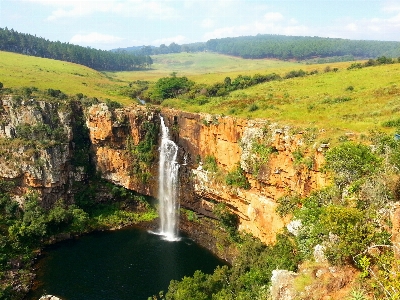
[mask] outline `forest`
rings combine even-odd
[[[139,53],[130,53],[123,51],[116,52],[101,50],[75,45],[68,43],[62,43],[59,41],[54,42],[30,34],[20,33],[12,29],[4,28],[0,28],[0,50],[12,52],[34,56],[59,60],[81,64],[99,71],[127,71],[148,68],[152,63],[152,59],[147,55],[143,55]]]
[[[318,58],[337,57],[336,61],[347,60],[375,58],[379,56],[397,57],[400,56],[400,42],[360,40],[354,40],[335,38],[309,37],[260,34],[256,36],[251,36],[233,37],[217,39],[211,39],[204,43],[196,43],[179,45],[173,42],[168,46],[163,44],[158,47],[144,46],[140,48],[127,48],[126,51],[132,51],[146,55],[152,55],[185,52],[192,52],[209,51],[251,59],[270,58],[286,60],[288,59],[303,60]]]

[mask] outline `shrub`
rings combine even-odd
[[[106,103],[108,107],[110,110],[114,110],[122,107],[123,106],[119,103],[115,101],[109,100],[111,99],[106,99]]]
[[[260,108],[254,103],[250,105],[248,109],[249,112],[252,112],[257,110]]]
[[[299,207],[301,203],[301,199],[299,195],[287,195],[277,199],[278,206],[276,208],[276,212],[282,217],[283,217],[294,212],[295,209]]]
[[[246,189],[250,189],[251,188],[250,184],[245,175],[245,173],[240,166],[241,165],[237,165],[237,167],[226,175],[226,184],[230,186]]]
[[[392,127],[390,128],[396,127],[400,127],[400,118],[398,119],[396,119],[383,122],[382,125],[384,127]]]
[[[218,171],[218,167],[216,159],[214,156],[207,155],[204,159],[203,166],[202,166],[204,170],[209,171],[214,173]]]
[[[286,79],[288,79],[298,77],[303,77],[307,75],[307,73],[301,69],[299,70],[293,70],[288,73],[283,77]]]
[[[237,231],[239,223],[239,218],[236,214],[231,212],[224,203],[218,203],[214,208],[213,212],[217,217],[220,221],[222,225],[228,232],[233,239],[237,236]]]
[[[327,151],[325,169],[333,171],[335,183],[341,188],[360,178],[365,175],[374,173],[379,165],[381,160],[371,152],[371,150],[368,146],[361,144],[354,144],[350,142],[346,142]]]
[[[363,68],[363,65],[360,63],[353,63],[346,69],[348,70],[359,69]]]
[[[162,100],[170,98],[174,98],[181,94],[187,92],[194,84],[194,82],[190,80],[186,77],[177,77],[175,73],[170,77],[164,77],[159,79],[154,86],[151,91],[151,100]]]
[[[62,99],[66,99],[67,97],[68,96],[61,91],[62,90],[58,90],[52,89],[51,88],[47,90],[47,94],[52,97]]]

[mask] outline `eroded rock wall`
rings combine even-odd
[[[203,114],[194,114],[166,109],[161,112],[166,118],[169,126],[175,128],[175,138],[181,150],[180,160],[183,164],[180,171],[182,205],[206,214],[211,212],[215,202],[223,202],[240,217],[240,229],[250,232],[266,243],[274,242],[276,233],[280,231],[287,221],[278,216],[275,210],[277,205],[276,200],[280,197],[289,193],[303,195],[309,194],[312,190],[320,188],[327,184],[327,180],[324,174],[319,171],[323,158],[324,148],[319,145],[310,145],[304,132],[295,130],[289,127],[284,127],[266,120],[248,120],[231,117],[222,117]],[[227,185],[224,176],[206,171],[201,167],[201,162],[207,156],[214,157],[218,165],[219,172],[225,175],[238,165],[246,172],[246,176],[251,185],[251,189],[233,188]],[[261,153],[255,148],[271,150],[267,155]],[[296,161],[296,152],[306,162]]]
[[[139,130],[141,122],[159,122],[158,113],[162,114],[173,138],[179,147],[180,201],[182,206],[202,214],[213,217],[212,210],[215,203],[223,202],[240,217],[240,229],[250,232],[265,242],[270,243],[274,241],[276,233],[280,231],[287,221],[279,217],[275,211],[278,198],[289,193],[304,195],[325,185],[327,180],[322,173],[318,171],[323,160],[323,149],[305,144],[304,133],[263,120],[248,120],[231,117],[222,117],[205,114],[188,113],[176,110],[164,109],[160,112],[143,106],[137,106],[111,111],[103,104],[91,107],[88,112],[87,123],[90,133],[96,167],[103,177],[115,183],[148,195],[157,196],[157,161],[152,162],[150,169],[153,178],[145,184],[129,171],[132,167],[132,157],[127,148],[127,139],[132,140],[136,146],[146,133]],[[239,164],[244,171],[251,185],[251,189],[235,188],[227,185],[224,176]],[[214,157],[218,165],[219,175],[206,171],[200,167],[206,156]],[[295,155],[296,151],[308,159],[308,164],[296,162]],[[254,150],[255,146],[272,150],[266,156]]]
[[[323,147],[311,144],[307,133],[265,120],[250,120],[184,112],[176,110],[142,106],[133,106],[120,109],[111,109],[105,104],[97,104],[85,109],[77,104],[31,100],[19,102],[4,95],[1,100],[0,149],[2,158],[0,162],[0,177],[19,183],[17,194],[22,195],[31,187],[41,192],[44,202],[52,203],[60,197],[73,202],[73,182],[88,180],[87,168],[83,167],[90,160],[103,178],[116,184],[140,193],[156,197],[158,189],[158,148],[160,113],[164,118],[172,137],[179,147],[179,165],[180,201],[182,206],[203,215],[213,217],[213,208],[216,203],[222,202],[240,217],[240,229],[250,232],[266,243],[271,243],[287,221],[279,217],[275,211],[278,198],[289,193],[304,195],[327,184],[326,179],[319,170],[323,159]],[[225,175],[238,166],[243,170],[250,184],[250,189],[228,186]],[[44,139],[39,143],[22,142],[19,135],[31,127],[45,131]],[[207,171],[201,166],[206,157],[212,157],[217,164],[218,172]],[[46,128],[56,131],[63,134],[56,141],[46,142]],[[90,152],[84,153],[78,148],[83,145],[90,145]],[[77,164],[77,154],[87,154],[79,159],[88,160]]]
[[[15,194],[15,199],[21,203],[23,195],[32,189],[38,191],[46,207],[61,197],[67,200],[72,197],[71,184],[73,179],[82,180],[82,170],[78,168],[72,168],[70,163],[73,147],[72,125],[73,119],[73,108],[46,101],[26,100],[15,99],[11,96],[2,96],[0,100],[0,178],[16,183]]]

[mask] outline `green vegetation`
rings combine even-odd
[[[144,135],[141,140],[137,145],[133,145],[130,139],[127,140],[127,148],[131,155],[132,165],[132,172],[142,183],[146,183],[150,180],[151,176],[150,168],[152,164],[156,157],[156,155],[158,140],[159,124],[155,122],[146,121],[141,123],[139,131]]]
[[[238,233],[239,217],[234,213],[230,211],[226,204],[222,203],[218,203],[214,208],[213,212],[215,215],[219,220],[224,229],[228,232],[233,241],[238,241],[239,237]]]
[[[165,299],[247,299],[266,298],[272,270],[276,268],[295,270],[300,260],[310,259],[315,245],[324,245],[326,257],[332,265],[352,264],[361,270],[362,290],[388,299],[399,292],[399,264],[395,261],[389,234],[391,225],[390,214],[394,201],[400,200],[400,184],[398,178],[400,167],[400,142],[393,138],[393,132],[399,134],[400,122],[396,116],[400,108],[400,77],[398,60],[383,56],[363,62],[311,66],[299,63],[264,60],[246,60],[209,53],[177,53],[154,57],[154,69],[143,72],[115,72],[99,73],[87,68],[68,63],[24,56],[3,52],[0,59],[1,94],[13,95],[12,105],[32,105],[40,113],[52,112],[51,107],[41,108],[37,99],[45,99],[73,116],[74,155],[71,162],[76,168],[81,167],[90,175],[90,180],[74,183],[75,205],[59,199],[49,211],[39,206],[35,194],[28,194],[23,208],[10,199],[9,191],[14,187],[12,182],[0,181],[1,238],[0,265],[4,284],[11,261],[21,262],[28,270],[33,251],[58,234],[65,232],[80,233],[98,228],[118,227],[155,217],[155,212],[145,199],[124,189],[108,185],[97,178],[90,160],[90,143],[82,107],[98,102],[97,96],[110,105],[111,110],[120,106],[117,102],[132,103],[132,99],[145,97],[152,102],[189,111],[231,115],[249,118],[262,118],[297,126],[292,134],[302,134],[305,143],[292,152],[295,168],[313,168],[314,158],[308,155],[308,147],[329,143],[324,171],[332,176],[332,186],[316,191],[304,198],[290,193],[279,199],[277,211],[281,216],[291,215],[302,224],[297,236],[287,233],[279,235],[276,246],[266,246],[250,238],[241,236],[237,232],[238,218],[227,206],[217,205],[215,212],[223,229],[240,251],[231,268],[218,268],[212,276],[196,272],[193,278],[185,278],[180,282],[172,281]],[[26,160],[42,149],[64,143],[66,134],[60,126],[59,116],[51,113],[45,122],[34,125],[22,124],[15,129],[17,138],[10,140],[2,139],[0,155],[8,161],[13,159],[12,150],[24,147]],[[136,146],[130,139],[125,143],[132,157],[132,172],[143,185],[150,180],[150,171],[157,152],[158,122],[141,122],[140,141]],[[257,177],[275,149],[263,135],[249,142],[252,161],[248,161],[248,174],[238,165],[220,181],[234,188],[250,189],[250,183],[245,175]],[[202,167],[213,176],[219,172],[215,156],[205,156]],[[99,190],[104,191],[104,185],[113,198],[124,201],[100,203],[95,199]],[[207,126],[219,124],[218,117],[203,120]],[[192,211],[185,211],[188,220],[199,221]],[[13,292],[3,285],[3,296]],[[167,75],[178,70],[183,76]],[[344,53],[332,53],[328,55],[340,57]],[[362,135],[346,135],[354,131]],[[369,249],[378,249],[377,254]],[[37,160],[39,168],[43,162]]]
[[[202,167],[204,170],[209,171],[213,173],[216,173],[218,170],[218,165],[215,157],[210,155],[207,155],[204,159]]]
[[[233,115],[239,117],[271,119],[275,121],[305,128],[314,127],[325,130],[327,136],[334,138],[350,131],[365,133],[372,129],[376,129],[377,124],[392,124],[386,123],[395,119],[394,114],[400,107],[399,88],[396,83],[400,78],[398,71],[400,67],[399,64],[388,64],[354,70],[346,70],[348,64],[340,63],[338,72],[321,72],[317,74],[281,80],[275,80],[265,83],[258,84],[245,89],[232,91],[225,95],[212,97],[205,94],[206,98],[199,102],[183,95],[176,99],[165,100],[161,105],[195,112],[202,112],[218,114]],[[282,70],[280,76],[284,76],[288,72]],[[345,77],[347,82],[342,82]],[[309,75],[312,70],[307,71]]]
[[[138,80],[152,82],[156,82],[159,78],[169,76],[171,72],[175,72],[180,76],[185,76],[199,84],[212,84],[216,82],[223,82],[227,76],[233,78],[239,75],[247,75],[252,76],[257,73],[263,73],[267,71],[269,73],[275,73],[294,68],[298,68],[298,63],[285,61],[260,59],[248,60],[236,57],[207,52],[200,52],[198,53],[179,53],[160,55],[156,55],[152,57],[153,61],[152,69],[144,71],[126,72],[107,72],[106,74],[112,78],[126,82],[135,82]]]
[[[0,254],[0,299],[20,299],[20,293],[27,292],[32,276],[30,269],[38,249],[44,246],[53,239],[63,233],[72,234],[80,234],[100,229],[116,228],[145,221],[151,221],[157,217],[156,211],[149,203],[148,199],[125,189],[102,181],[93,181],[89,184],[81,185],[82,191],[88,192],[79,195],[82,199],[76,198],[76,204],[67,204],[61,199],[55,202],[49,210],[42,208],[35,192],[28,193],[25,197],[23,207],[19,206],[17,202],[11,199],[10,192],[15,186],[14,182],[0,180],[0,241],[1,245]],[[116,201],[97,203],[96,199],[99,191],[111,193]],[[12,275],[11,269],[18,269],[17,275]],[[17,281],[21,289],[14,290]]]
[[[251,187],[249,182],[245,175],[245,173],[239,164],[233,170],[226,175],[226,179],[225,181],[227,185],[233,187],[246,189],[250,189]]]
[[[186,52],[201,52],[206,50],[217,52],[222,54],[254,59],[259,58],[292,59],[302,60],[306,59],[310,62],[316,60],[320,63],[336,61],[349,61],[354,60],[354,57],[365,58],[371,58],[384,55],[396,57],[400,56],[399,47],[399,42],[393,42],[352,40],[333,38],[290,36],[263,34],[259,34],[256,36],[246,36],[215,39],[208,40],[206,43],[198,43],[179,45],[173,42],[167,47],[164,43],[158,47],[145,46],[139,49],[133,49],[130,51],[144,55],[150,55]]]
[[[31,191],[19,199],[20,205],[13,196],[21,183],[17,180],[13,181],[0,179],[0,299],[21,299],[21,295],[28,291],[34,275],[31,271],[33,260],[40,248],[55,240],[100,229],[117,228],[146,221],[150,221],[157,217],[156,210],[149,203],[149,199],[133,192],[106,182],[100,179],[90,158],[90,149],[91,143],[84,113],[84,106],[99,102],[81,95],[69,97],[57,89],[48,89],[44,91],[34,88],[25,87],[20,89],[5,88],[2,92],[6,94],[8,103],[15,111],[27,109],[36,117],[31,120],[32,124],[22,123],[15,127],[14,138],[0,138],[0,154],[3,160],[2,164],[19,165],[22,161],[41,173],[47,166],[47,161],[42,158],[43,153],[49,154],[55,151],[63,152],[70,146],[73,154],[69,161],[72,165],[67,169],[72,172],[85,173],[81,181],[69,182],[61,188],[68,189],[71,182],[74,199],[59,199],[55,201],[51,199],[39,200],[43,196]],[[150,159],[146,151],[153,148],[157,141],[158,130],[149,122],[145,124],[143,141],[137,147],[141,161]],[[67,115],[73,136],[71,142],[67,136],[67,130],[60,119]],[[108,101],[112,109],[120,107],[120,103]],[[10,122],[6,114],[5,125]]]
[[[148,95],[153,102],[157,103],[161,103],[165,99],[172,98],[176,98],[178,95],[186,93],[194,83],[185,77],[176,77],[176,73],[172,73],[171,77],[160,78],[155,84],[148,92]]]
[[[274,246],[266,246],[256,239],[246,236],[241,236],[241,242],[237,244],[240,249],[240,255],[236,258],[234,263],[231,268],[225,267],[218,267],[211,276],[198,271],[191,277],[185,277],[180,281],[172,280],[166,293],[160,297],[154,296],[153,299],[166,299],[173,300],[188,299],[192,300],[205,299],[266,299],[268,294],[268,285],[270,281],[273,270],[277,268],[296,271],[298,261],[295,255],[296,247],[294,240],[286,235],[278,235],[277,242]]]
[[[47,90],[61,91],[70,96],[79,95],[85,98],[96,98],[105,100],[109,98],[124,104],[131,104],[132,100],[122,93],[115,93],[114,90],[129,84],[123,82],[117,81],[105,74],[83,66],[67,62],[58,61],[50,59],[23,55],[19,54],[0,51],[0,77],[4,86],[1,92],[6,93],[8,89],[19,90],[24,86],[27,91],[32,90],[32,97],[39,97],[35,89],[42,91]],[[46,98],[43,94],[40,97]]]
[[[372,175],[379,168],[380,160],[371,150],[368,146],[361,144],[356,145],[350,142],[346,142],[328,151],[325,156],[326,162],[326,169],[334,171],[334,179],[336,184],[339,188],[343,188],[348,185],[353,183],[367,175]]]
[[[299,253],[305,259],[311,259],[311,254],[316,245],[322,245],[327,259],[332,265],[353,265],[361,270],[362,286],[365,291],[373,292],[378,299],[395,299],[397,294],[400,290],[396,282],[398,278],[398,264],[393,258],[393,249],[390,238],[391,221],[389,212],[393,202],[398,199],[398,150],[400,145],[398,141],[382,132],[373,131],[368,137],[373,144],[373,147],[346,141],[327,151],[325,169],[332,174],[333,185],[322,190],[313,192],[309,197],[302,198],[297,195],[287,195],[278,200],[279,205],[276,211],[281,215],[293,214],[295,220],[300,222],[301,226],[295,238],[298,245]]]
[[[364,58],[371,58],[383,55],[396,57],[400,56],[399,50],[399,42],[360,41],[335,38],[335,39],[330,38],[310,37],[293,36],[271,35],[267,35],[247,36],[232,38],[210,39],[206,44],[207,49],[213,51],[224,54],[238,56],[245,58],[267,58],[290,59],[309,59],[315,57],[350,56]]]
[[[71,62],[87,66],[97,70],[109,70],[109,71],[142,69],[151,65],[153,60],[147,55],[137,55],[132,53],[120,52],[114,52],[94,49],[71,44],[70,43],[52,42],[45,39],[28,34],[24,34],[7,28],[0,28],[0,50],[13,52],[35,56],[42,57]]]
[[[390,231],[391,224],[390,213],[393,202],[400,198],[398,178],[400,162],[398,153],[400,142],[385,133],[374,131],[367,137],[375,146],[370,147],[354,142],[345,141],[328,150],[326,156],[325,171],[332,175],[333,184],[321,190],[312,192],[309,196],[303,198],[295,194],[289,194],[278,199],[277,211],[282,217],[292,213],[294,219],[301,224],[297,231],[296,235],[286,232],[277,236],[277,243],[273,246],[265,246],[253,239],[239,234],[237,230],[237,216],[224,204],[216,205],[214,212],[218,218],[221,226],[229,235],[230,243],[234,243],[239,250],[239,256],[234,260],[231,268],[218,268],[210,276],[197,271],[192,277],[186,277],[179,281],[171,281],[168,291],[159,298],[164,299],[268,299],[271,273],[275,268],[295,271],[300,262],[311,260],[315,245],[322,245],[326,259],[334,266],[351,265],[360,269],[360,288],[351,294],[354,299],[373,294],[378,299],[395,299],[400,291],[399,280],[399,263],[394,260]],[[312,283],[312,278],[298,278],[296,285],[304,287]],[[295,158],[301,162],[303,154],[299,151]],[[241,173],[239,165],[234,172]],[[300,283],[305,280],[309,283]]]

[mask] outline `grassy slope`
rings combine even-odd
[[[179,76],[185,76],[199,83],[212,83],[218,81],[222,81],[227,76],[235,77],[240,74],[244,75],[265,72],[271,73],[281,69],[290,69],[297,68],[298,63],[262,59],[254,60],[245,60],[240,58],[227,56],[213,53],[204,52],[200,53],[186,53],[159,55],[152,56],[153,62],[152,70],[133,72],[123,72],[107,73],[108,75],[118,79],[126,81],[145,80],[154,81],[161,77],[169,76],[173,72],[177,72]]]
[[[400,109],[400,87],[396,87],[400,80],[400,64],[371,67],[358,70],[346,70],[350,63],[333,63],[328,65],[332,68],[337,67],[340,71],[326,73],[322,72],[327,65],[305,65],[293,62],[285,62],[273,60],[248,60],[211,53],[185,53],[154,56],[153,70],[132,72],[101,73],[85,67],[74,64],[4,52],[0,52],[0,80],[7,87],[36,86],[42,89],[52,88],[59,89],[68,94],[82,93],[91,97],[108,98],[127,104],[133,103],[130,99],[117,95],[115,86],[126,86],[129,81],[140,80],[154,81],[161,77],[167,76],[172,72],[178,72],[178,76],[186,76],[199,83],[207,83],[222,82],[227,75],[234,79],[237,75],[269,74],[275,72],[283,76],[289,71],[301,69],[308,71],[319,69],[319,74],[301,78],[297,78],[263,84],[244,90],[235,91],[228,96],[220,98],[210,98],[210,103],[200,106],[177,100],[167,100],[163,104],[195,112],[209,112],[249,118],[265,118],[304,127],[316,127],[325,129],[331,135],[341,135],[348,131],[363,132],[376,128],[381,128],[381,122],[396,118]],[[352,99],[342,103],[329,103],[340,97]],[[258,110],[250,111],[250,105],[257,106]],[[350,86],[354,86],[354,91],[345,90]]]
[[[11,87],[34,86],[43,89],[58,89],[67,94],[74,95],[78,93],[82,93],[90,97],[95,97],[104,99],[109,98],[127,104],[132,103],[132,100],[122,96],[114,95],[111,91],[113,86],[118,85],[127,85],[108,77],[104,74],[84,66],[66,62],[23,55],[7,52],[0,51],[0,80],[4,85],[4,87]]]
[[[381,122],[389,120],[399,118],[400,104],[400,76],[400,64],[378,66],[354,70],[345,70],[350,63],[340,63],[331,65],[339,68],[338,72],[323,73],[324,65],[302,66],[305,70],[309,68],[319,69],[319,74],[305,77],[267,83],[255,86],[245,90],[235,91],[226,97],[212,98],[210,102],[202,106],[186,104],[176,100],[166,100],[163,105],[183,108],[187,110],[199,112],[210,112],[249,118],[264,118],[304,127],[317,127],[328,131],[332,134],[337,136],[349,131],[364,132],[377,128],[382,129]],[[346,98],[351,100],[341,103],[333,103],[339,98]],[[257,110],[249,111],[252,104],[258,106]],[[347,90],[351,85],[355,90]],[[282,71],[278,74],[285,75]]]

